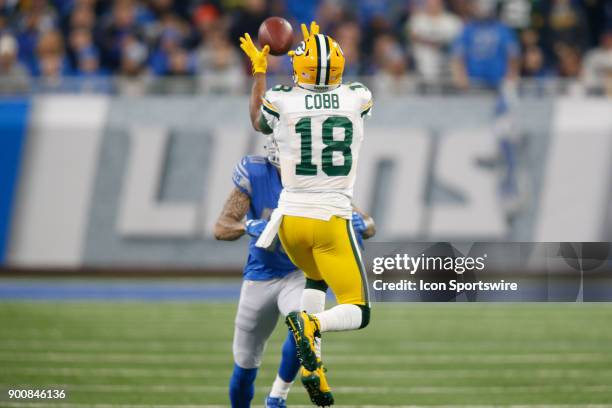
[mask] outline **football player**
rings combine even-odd
[[[277,233],[288,256],[304,273],[311,282],[326,282],[335,294],[338,305],[328,310],[316,313],[291,312],[285,320],[294,336],[302,368],[301,373],[302,381],[315,405],[326,406],[333,404],[333,398],[320,357],[316,349],[317,339],[323,332],[361,329],[367,326],[370,319],[370,306],[367,283],[355,232],[351,222],[352,212],[351,202],[360,148],[364,134],[364,117],[371,115],[372,95],[366,87],[360,83],[342,84],[342,77],[345,61],[341,48],[333,38],[320,34],[317,22],[312,22],[309,31],[305,24],[301,26],[304,39],[295,50],[288,52],[292,59],[294,87],[277,86],[267,90],[266,77],[268,46],[259,51],[247,33],[240,39],[241,47],[250,59],[254,78],[250,101],[250,117],[253,127],[264,134],[273,134],[278,146],[283,189],[276,209],[256,245],[265,248],[273,242]],[[308,303],[311,296],[324,296],[304,291],[302,300]]]
[[[235,168],[232,177],[234,185],[215,227],[215,238],[222,240],[235,240],[246,233],[251,237],[248,258],[244,271],[244,279],[236,317],[233,343],[234,367],[229,391],[232,407],[249,407],[254,394],[254,384],[264,347],[276,324],[280,313],[284,316],[293,311],[306,310],[312,313],[324,311],[326,286],[324,281],[304,281],[304,276],[289,259],[278,243],[267,250],[255,247],[255,242],[265,227],[271,212],[277,205],[282,188],[278,166],[277,150],[271,136],[266,146],[267,157],[255,156],[245,156]],[[285,407],[288,392],[300,366],[296,353],[296,347],[294,337],[290,332],[282,347],[282,356],[278,373],[265,402],[266,408]],[[355,210],[353,217],[355,230],[360,237],[368,238],[375,233],[372,219],[366,215],[362,215]],[[303,291],[315,293],[301,301]]]

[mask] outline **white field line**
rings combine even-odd
[[[149,321],[134,319],[138,324],[138,330],[135,331],[133,322],[124,322],[115,325],[109,324],[107,328],[121,333],[122,337],[144,340],[148,339],[146,334],[156,334],[163,333],[172,338],[172,334],[181,333],[189,334],[188,339],[197,340],[199,336],[204,336],[210,334],[206,329],[204,323],[211,321],[205,317],[200,320],[179,320],[165,319],[160,323],[160,319],[153,319]],[[34,337],[59,338],[65,337],[67,332],[78,329],[79,324],[63,328],[53,327],[35,327],[19,328],[9,327],[11,334],[30,338]],[[501,337],[509,332],[507,327],[521,327],[526,330],[537,329],[541,327],[542,320],[547,317],[542,317],[526,323],[522,320],[504,319],[506,326],[492,328],[488,331],[481,331],[488,334],[496,333]],[[393,332],[397,327],[397,323],[403,318],[396,318],[386,319],[380,323],[376,329],[380,332]],[[230,320],[227,324],[217,325],[216,335],[233,334],[233,325]],[[436,323],[440,326],[447,325],[454,328],[457,323],[457,319],[444,319],[436,317]],[[593,325],[604,321],[603,319],[593,319]],[[109,333],[100,331],[102,336]],[[575,318],[584,318],[584,316],[578,316]],[[283,324],[279,322],[279,327]]]
[[[226,408],[226,405],[149,405],[139,404],[135,405],[129,404],[88,404],[74,403],[52,402],[45,403],[37,402],[6,402],[6,408]],[[341,408],[612,408],[612,405],[602,404],[572,405],[550,405],[545,405],[334,405],[334,407]],[[312,408],[312,405],[292,405],[293,408]],[[254,405],[253,408],[262,408],[262,406]]]
[[[517,386],[510,385],[506,386],[419,386],[397,387],[369,387],[339,386],[333,388],[334,392],[341,394],[358,394],[381,395],[391,394],[398,395],[411,395],[418,394],[422,395],[459,394],[502,394],[515,393],[530,394],[546,392],[555,392],[560,394],[581,392],[598,393],[612,393],[612,385],[578,386],[559,385],[555,386]],[[227,386],[187,385],[178,384],[154,385],[133,385],[99,384],[86,385],[76,384],[46,384],[44,389],[64,389],[68,395],[73,392],[104,393],[120,393],[124,392],[133,393],[193,393],[198,394],[227,392]],[[0,388],[9,389],[35,389],[41,387],[30,384],[18,384],[16,385],[0,385]],[[257,389],[262,392],[266,392],[270,387],[260,385]]]
[[[465,369],[424,370],[419,368],[415,370],[384,370],[376,369],[368,371],[368,378],[406,379],[410,378],[421,379],[455,379],[478,378],[514,378],[523,376],[545,378],[565,379],[570,378],[587,378],[595,373],[598,377],[605,376],[612,376],[612,369],[595,370],[591,369],[568,369],[564,368],[538,369],[485,369],[479,368]],[[51,376],[78,377],[84,376],[101,378],[106,377],[168,378],[198,379],[211,378],[217,378],[221,375],[229,376],[232,370],[231,365],[223,369],[199,369],[167,368],[162,371],[145,368],[59,368],[37,367],[14,367],[5,368],[5,373],[13,375],[17,374],[41,377]],[[363,373],[348,369],[334,368],[329,374],[336,378],[363,378]],[[260,376],[265,376],[267,371],[269,375],[276,374],[275,370],[261,370]]]
[[[169,339],[161,341],[132,339],[120,340],[45,340],[23,339],[0,339],[0,350],[7,350],[40,349],[47,351],[52,348],[60,350],[81,350],[102,349],[106,351],[110,349],[143,350],[152,351],[157,350],[164,351],[169,349],[174,350],[204,352],[212,348],[231,349],[231,341],[225,340],[208,340],[204,339],[198,341]],[[479,351],[483,349],[506,350],[512,346],[531,347],[536,346],[545,351],[575,351],[579,345],[588,348],[599,345],[606,348],[609,343],[602,341],[581,341],[577,342],[569,341],[551,341],[539,342],[529,345],[523,341],[431,341],[387,341],[383,344],[394,349],[421,351],[432,351],[437,352],[441,349],[465,349]],[[363,349],[362,345],[346,343],[340,344],[333,341],[329,343],[324,343],[327,350],[338,352]],[[268,347],[278,347],[282,346],[282,341],[268,341]]]
[[[467,354],[435,355],[363,355],[359,356],[349,355],[330,355],[326,356],[324,351],[324,358],[327,363],[338,364],[354,364],[358,363],[371,364],[445,364],[449,363],[464,364],[531,364],[538,363],[542,364],[551,363],[612,363],[612,353],[567,353],[493,354],[479,354],[471,355]],[[0,362],[60,362],[93,363],[115,362],[128,363],[167,363],[190,364],[222,363],[231,360],[231,355],[227,354],[202,355],[180,354],[174,354],[114,353],[100,353],[91,351],[91,353],[81,352],[46,352],[0,353]]]

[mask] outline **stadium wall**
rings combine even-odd
[[[264,139],[249,128],[246,97],[149,97],[141,99],[100,96],[44,96],[31,99],[25,150],[12,149],[11,169],[22,160],[16,199],[3,180],[0,196],[1,209],[13,201],[14,213],[0,212],[0,221],[11,222],[4,265],[28,268],[131,267],[228,269],[241,267],[245,257],[246,238],[236,243],[216,242],[211,235],[214,222],[231,187],[231,170],[243,155],[261,153]],[[482,96],[426,97],[377,98],[362,149],[355,203],[373,214],[378,224],[378,241],[596,241],[608,239],[611,189],[612,105],[599,99],[524,99],[505,124],[494,113],[495,99]],[[498,193],[501,174],[498,147],[500,126],[508,126],[519,149],[517,162],[521,194],[508,202]],[[2,112],[6,112],[12,101],[1,101]],[[4,116],[0,116],[3,129],[12,122]],[[2,174],[8,165],[3,159]]]

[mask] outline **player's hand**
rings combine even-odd
[[[267,220],[259,219],[255,220],[248,220],[246,223],[246,233],[250,236],[255,238],[259,237],[264,230],[268,222]]]
[[[365,221],[363,217],[357,212],[353,210],[352,217],[352,223],[354,231],[360,236],[367,230],[367,226]]]
[[[310,27],[310,33],[307,27],[303,22],[301,25],[301,29],[305,42],[311,36],[320,34],[319,33],[320,29],[318,25],[315,21],[312,21]]]
[[[265,45],[261,51],[256,47],[248,33],[245,33],[243,37],[240,37],[240,47],[245,53],[251,61],[253,74],[260,73],[266,74],[267,69],[267,58],[270,48],[268,45]]]
[[[363,244],[363,233],[367,230],[367,226],[363,217],[358,213],[354,211],[352,214],[352,221],[353,228],[355,232],[359,247],[363,249],[364,245]]]

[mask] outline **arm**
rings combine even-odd
[[[363,220],[365,228],[361,231],[361,235],[363,239],[368,239],[372,237],[376,234],[376,228],[375,223],[372,217],[368,214],[353,205],[353,211],[359,215]]]
[[[239,188],[234,187],[225,203],[223,210],[217,221],[214,231],[214,235],[217,240],[222,240],[231,241],[236,240],[245,234],[245,224],[242,222],[250,206],[250,200],[249,196],[238,189]]]
[[[506,79],[509,80],[513,81],[518,79],[519,78],[520,66],[520,62],[519,58],[515,57],[512,57],[509,59],[507,72]]]
[[[452,45],[450,55],[450,65],[452,81],[454,86],[460,89],[467,89],[469,86],[469,79],[464,61],[464,58],[466,54],[466,47],[464,39],[465,31],[464,31],[455,39]]]
[[[267,61],[267,57],[270,48],[267,44],[261,51],[256,48],[248,32],[240,39],[242,49],[251,61],[254,80],[251,92],[250,103],[249,108],[250,118],[253,128],[258,131],[261,131],[259,123],[260,115],[261,101],[267,87],[266,81]]]
[[[511,29],[506,27],[504,30],[505,34],[505,49],[508,60],[506,67],[506,75],[504,79],[507,81],[513,82],[519,79],[520,74],[521,70],[521,50],[518,39],[514,33]]]
[[[514,81],[519,79],[520,73],[520,63],[521,53],[519,44],[517,39],[514,33],[509,29],[507,29],[507,34],[508,38],[507,42],[506,51],[508,60],[507,65],[507,70],[505,78],[508,81]]]
[[[461,89],[467,89],[469,86],[469,79],[466,72],[463,62],[460,57],[453,57],[450,64],[453,83],[455,86]]]
[[[250,116],[251,121],[253,128],[257,131],[261,131],[260,124],[260,120],[262,100],[267,88],[267,84],[266,77],[265,73],[255,73],[253,77],[254,79],[251,91],[250,102],[249,106]]]

